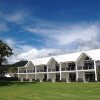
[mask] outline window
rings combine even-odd
[[[94,64],[93,60],[92,60],[88,57],[86,57],[84,61],[84,69],[93,69],[94,68]]]
[[[68,70],[75,70],[75,63],[69,63],[68,66]]]

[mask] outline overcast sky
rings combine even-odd
[[[11,62],[15,62],[19,60],[26,59],[28,60],[40,57],[44,57],[46,56],[60,54],[68,52],[73,52],[83,50],[87,50],[100,48],[100,0],[0,0],[0,39],[4,41],[9,45],[10,45],[13,50],[14,54],[12,58],[8,60]]]

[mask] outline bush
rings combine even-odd
[[[20,80],[16,77],[0,77],[0,81],[17,81]]]

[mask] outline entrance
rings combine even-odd
[[[58,72],[56,75],[56,81],[59,81],[60,79],[60,74]]]
[[[56,67],[56,71],[59,71],[59,65],[57,64],[54,66]]]
[[[93,72],[85,72],[85,77],[86,81],[93,82],[95,81],[95,73]]]
[[[47,79],[47,74],[44,74],[44,79],[42,80],[46,81]]]
[[[76,81],[76,73],[69,73],[69,81],[74,82]]]
[[[44,68],[44,72],[48,71],[47,70],[47,66],[45,64]]]

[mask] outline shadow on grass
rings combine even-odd
[[[3,86],[8,86],[17,85],[21,85],[32,84],[36,84],[37,82],[38,81],[28,82],[18,82],[6,81],[0,81],[0,87]]]

